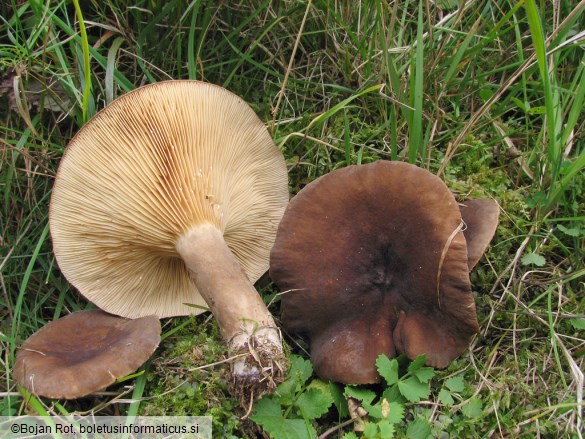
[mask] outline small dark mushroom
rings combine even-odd
[[[15,361],[14,376],[18,383],[34,395],[57,399],[73,399],[82,397],[105,388],[121,378],[137,370],[154,352],[160,341],[161,326],[158,317],[148,316],[132,320],[108,314],[100,310],[91,310],[73,313],[46,325],[26,340],[20,348]]]
[[[311,341],[311,359],[318,374],[323,378],[353,384],[378,382],[375,360],[381,353],[393,358],[399,352],[413,358],[426,353],[428,365],[442,368],[466,349],[472,336],[479,330],[469,278],[466,245],[460,211],[453,195],[441,180],[426,170],[405,163],[380,161],[373,164],[348,167],[331,172],[306,186],[292,199],[281,222],[271,256],[270,276],[282,291],[282,321],[288,331],[308,334]]]

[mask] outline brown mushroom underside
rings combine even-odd
[[[30,392],[36,395],[57,399],[70,399],[79,398],[107,387],[118,379],[135,371],[152,355],[160,341],[161,326],[157,316],[148,316],[133,320],[111,315],[99,310],[93,310],[73,313],[46,325],[26,340],[21,346],[16,359],[13,377]]]
[[[379,378],[375,366],[375,358],[382,353],[392,357],[398,352],[414,358],[420,354],[427,354],[427,365],[442,368],[466,349],[472,336],[479,331],[469,278],[466,245],[460,211],[452,194],[441,180],[427,171],[405,163],[380,161],[373,164],[348,167],[331,172],[309,184],[293,198],[281,222],[271,257],[270,275],[282,292],[282,321],[288,331],[308,334],[311,340],[311,357],[317,373],[323,378],[352,384],[377,382]]]

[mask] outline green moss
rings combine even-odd
[[[216,322],[207,315],[196,317],[176,318],[165,324],[164,333],[174,332],[163,341],[153,360],[148,376],[149,397],[141,404],[140,411],[141,415],[159,416],[171,414],[181,416],[212,416],[214,432],[223,432],[217,436],[228,437],[234,434],[242,434],[240,418],[242,414],[237,402],[227,391],[227,379],[228,363],[211,365],[226,358],[226,348],[220,336]]]

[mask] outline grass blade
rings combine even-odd
[[[411,84],[410,105],[414,109],[410,111],[409,124],[408,155],[408,162],[415,163],[418,155],[422,159],[426,158],[426,146],[425,146],[422,132],[423,110],[423,102],[424,86],[423,82],[424,76],[424,45],[423,41],[424,27],[424,13],[423,0],[419,1],[416,45],[415,55],[412,61],[411,67],[414,72],[414,77],[411,76]]]
[[[89,46],[87,34],[84,20],[80,5],[78,0],[73,0],[76,13],[78,20],[81,37],[81,45],[83,53],[83,66],[82,75],[84,79],[82,107],[82,122],[85,123],[92,114],[88,115],[88,108],[91,91],[91,77],[89,53]]]

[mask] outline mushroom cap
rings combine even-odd
[[[58,320],[49,323],[31,336],[22,344],[16,358],[13,377],[32,394],[55,399],[70,399],[79,398],[107,387],[118,379],[135,371],[153,354],[160,341],[161,326],[159,320],[154,315],[133,320],[111,315],[99,310],[92,310],[72,313]]]
[[[320,177],[302,189],[291,201],[281,222],[271,256],[270,276],[282,291],[282,322],[289,331],[308,334],[311,340],[311,356],[316,371],[323,378],[352,384],[371,383],[379,380],[374,360],[382,353],[392,358],[398,350],[412,359],[421,354],[427,354],[427,364],[437,367],[446,367],[450,361],[466,349],[472,336],[479,330],[469,280],[465,239],[461,230],[461,216],[456,201],[442,180],[425,170],[402,162],[379,161],[372,164],[342,168]]]
[[[263,124],[243,100],[221,87],[197,81],[167,81],[139,88],[117,99],[91,119],[70,142],[60,163],[50,203],[50,223],[54,252],[61,270],[69,281],[88,299],[107,312],[133,318],[148,315],[163,317],[202,313],[207,305],[200,295],[176,249],[178,239],[194,227],[210,224],[219,229],[252,284],[268,269],[269,255],[280,219],[288,202],[288,182],[285,161]]]
[[[460,211],[465,225],[463,232],[466,239],[467,246],[468,266],[470,271],[474,268],[477,263],[484,253],[489,243],[494,235],[498,224],[499,214],[499,206],[494,200],[488,199],[476,199],[466,201],[460,205]]]

